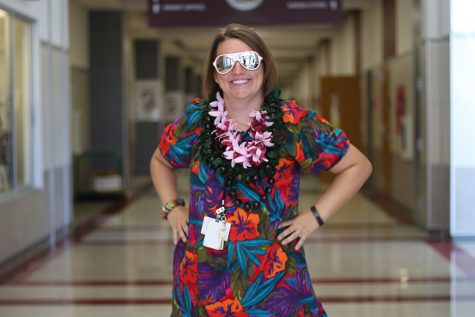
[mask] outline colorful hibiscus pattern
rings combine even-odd
[[[314,112],[301,107],[294,101],[280,101],[283,120],[287,128],[273,182],[269,192],[269,178],[249,183],[239,183],[232,188],[225,188],[223,179],[205,165],[196,146],[207,111],[195,100],[187,106],[185,114],[164,130],[159,145],[161,153],[174,168],[190,168],[190,179],[191,191],[189,199],[190,223],[188,243],[179,242],[175,250],[173,265],[173,305],[172,316],[214,316],[218,317],[273,316],[327,316],[323,307],[313,291],[303,250],[295,251],[294,245],[282,246],[276,239],[277,224],[298,215],[299,177],[301,169],[314,173],[330,169],[346,154],[349,142],[343,131],[333,127],[323,118]],[[204,215],[214,217],[214,211],[221,206],[223,200],[225,205],[227,221],[232,224],[229,238],[224,250],[214,250],[203,247],[203,237],[200,233]],[[240,137],[249,138],[244,131]],[[253,207],[255,202],[259,203],[257,208]]]

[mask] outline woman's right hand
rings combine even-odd
[[[185,243],[187,242],[188,230],[189,211],[185,207],[181,206],[177,206],[167,214],[167,219],[172,230],[173,241],[176,246],[179,238]]]

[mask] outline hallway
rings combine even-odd
[[[416,316],[421,317],[472,316],[475,306],[475,242],[453,244],[436,240],[414,226],[400,221],[389,212],[370,200],[363,194],[359,194],[306,243],[305,248],[310,271],[317,294],[323,302],[330,316],[386,316]],[[169,316],[171,299],[171,266],[173,247],[167,223],[161,220],[158,210],[160,203],[150,186],[128,201],[125,206],[109,209],[103,204],[92,205],[101,210],[81,228],[87,230],[76,230],[77,238],[58,245],[57,249],[44,253],[20,268],[0,285],[0,316],[35,317],[106,316]],[[318,181],[314,176],[305,176],[302,180],[301,206],[307,206],[314,202],[321,191]],[[181,188],[186,188],[186,174],[180,174]],[[179,193],[186,198],[186,189]]]

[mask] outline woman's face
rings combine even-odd
[[[219,74],[215,69],[213,77],[224,93],[224,98],[229,101],[237,100],[238,101],[256,102],[261,103],[263,98],[262,93],[262,87],[264,80],[264,66],[262,60],[260,66],[255,70],[247,70],[238,62],[235,63],[233,68],[227,74]],[[218,45],[216,56],[226,54],[247,51],[254,51],[247,44],[240,40],[231,38],[225,40]]]

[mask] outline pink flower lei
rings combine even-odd
[[[273,146],[272,139],[272,132],[266,131],[268,127],[272,126],[273,122],[266,121],[269,119],[266,111],[251,111],[249,115],[253,120],[249,129],[249,134],[253,140],[249,141],[241,141],[241,134],[234,129],[234,120],[228,118],[228,112],[224,110],[224,101],[218,92],[216,95],[217,100],[210,103],[211,109],[208,114],[216,119],[214,121],[215,130],[211,133],[215,134],[220,143],[226,147],[223,154],[226,159],[231,161],[232,168],[237,164],[241,164],[245,169],[258,166],[267,161],[266,154],[267,148]]]

